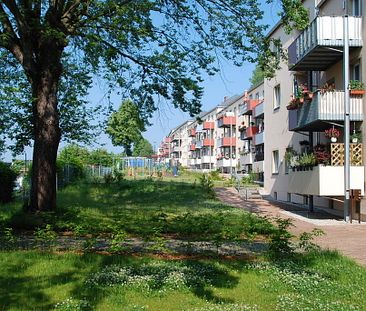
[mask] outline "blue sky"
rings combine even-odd
[[[204,93],[202,100],[202,111],[208,111],[213,108],[221,102],[225,96],[230,96],[241,93],[250,87],[249,79],[253,70],[255,65],[249,63],[241,67],[236,67],[228,62],[222,61],[222,71],[213,77],[207,77],[203,83]],[[173,128],[181,124],[190,118],[188,113],[185,113],[180,110],[174,108],[167,103],[160,106],[159,110],[151,120],[152,126],[142,135],[152,143],[150,144],[158,146],[162,140],[169,132]],[[264,0],[260,0],[264,14],[264,23],[272,26],[279,21],[278,13],[280,10],[279,2],[274,0],[272,4],[266,4]],[[108,137],[104,134],[99,141],[104,143],[106,148],[114,152],[122,152],[121,147],[113,147]],[[115,103],[116,107],[120,104],[120,100]]]
[[[221,66],[222,71],[214,76],[207,76],[203,84],[204,92],[202,99],[202,110],[207,111],[221,103],[224,97],[242,93],[244,90],[248,89],[250,85],[249,80],[255,65],[248,63],[241,67],[237,67],[222,59]],[[169,132],[173,128],[181,124],[190,118],[188,114],[174,108],[168,103],[162,103],[159,109],[150,121],[152,124],[143,135],[153,145],[158,146],[162,140]],[[277,13],[280,10],[279,1],[274,0],[272,4],[265,4],[265,0],[260,0],[264,14],[264,18],[263,22],[271,27],[279,20]],[[119,153],[122,151],[122,147],[114,147],[107,135],[104,134],[96,138],[94,146],[99,147],[101,146],[112,152]],[[89,99],[91,103],[98,103],[103,99],[104,93],[96,84],[90,92]],[[117,109],[123,99],[113,95],[112,101]],[[27,158],[30,159],[32,155],[32,148],[26,148]],[[10,161],[12,157],[10,153],[6,153],[3,157],[6,161]],[[24,155],[16,157],[19,158],[24,158]],[[61,144],[60,149],[66,144]]]

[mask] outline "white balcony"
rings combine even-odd
[[[292,193],[322,196],[344,196],[344,166],[317,166],[312,169],[314,170],[289,172],[289,179],[288,192]],[[364,166],[351,166],[350,171],[350,189],[361,189],[361,195],[364,195]]]
[[[206,155],[201,157],[202,161],[202,163],[213,163],[215,159],[215,157],[213,156]]]
[[[251,152],[250,152],[240,155],[240,162],[241,166],[248,165],[248,164],[252,164],[253,162],[253,153]]]
[[[226,167],[236,167],[237,163],[237,159],[229,159],[224,158],[217,160],[217,165],[216,163],[217,168]]]
[[[344,121],[344,91],[334,91],[332,92],[327,92],[323,93],[319,92],[315,92],[311,102],[305,102],[301,107],[296,110],[289,110],[289,130],[301,130],[320,131],[329,128],[329,121]],[[358,95],[358,96],[350,96],[350,121],[363,121],[363,97]]]
[[[179,146],[175,146],[172,148],[172,152],[180,152],[181,151],[181,147]]]
[[[330,66],[342,58],[342,48],[344,44],[343,35],[343,26],[344,16],[319,16],[310,23],[310,24],[295,40],[288,48],[289,68],[294,71],[325,70]],[[348,16],[349,26],[349,47],[360,47],[363,45],[362,38],[362,17]]]
[[[253,172],[257,173],[262,172],[264,172],[264,161],[256,161],[258,162],[253,162],[252,169]]]

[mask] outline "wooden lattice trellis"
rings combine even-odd
[[[331,146],[331,165],[334,166],[343,166],[344,164],[344,144],[342,143],[332,143]],[[350,144],[350,159],[351,165],[356,166],[361,166],[363,161],[362,162],[362,157],[363,151],[362,144],[352,144],[354,143]]]

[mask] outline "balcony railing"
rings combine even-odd
[[[257,133],[254,137],[254,143],[255,145],[259,145],[264,143],[264,132],[262,131],[261,133]]]
[[[191,137],[195,137],[196,135],[196,129],[193,128],[193,129],[188,130],[188,136]]]
[[[338,49],[344,46],[343,34],[343,21],[344,17],[340,16],[319,16],[311,22],[309,26],[302,32],[288,48],[288,54],[290,70],[304,71],[313,70],[324,70],[342,58],[342,51]],[[363,45],[362,38],[362,18],[351,16],[348,17],[349,23],[349,47],[360,47]]]
[[[172,152],[180,152],[181,151],[181,147],[179,146],[175,146],[172,148]]]
[[[252,166],[252,171],[256,173],[259,173],[264,172],[264,160],[258,160],[257,162],[255,158]]]
[[[205,130],[209,130],[214,129],[215,126],[213,121],[205,121],[203,124],[202,129]]]
[[[249,164],[252,164],[253,162],[253,153],[248,151],[249,152],[242,153],[240,156],[240,162],[242,166]]]
[[[317,131],[321,131],[329,127],[328,121],[344,121],[344,91],[335,91],[333,92],[328,92],[324,93],[316,92],[311,102],[305,102],[301,107],[296,110],[289,110],[289,130],[294,131],[302,130]],[[350,121],[363,121],[363,101],[361,96],[350,96]]]
[[[243,104],[239,106],[239,114],[241,115],[248,114],[252,114],[254,108],[261,103],[262,103],[262,100],[258,99],[247,99],[249,100],[245,100]]]
[[[236,138],[234,137],[225,137],[217,139],[217,147],[225,147],[236,146]]]
[[[225,167],[236,167],[237,163],[237,159],[235,158],[229,159],[231,158],[220,158],[219,160],[218,158],[216,165],[218,168]]]
[[[235,126],[236,124],[236,117],[234,116],[222,116],[217,120],[218,126],[219,128],[226,127]]]
[[[254,118],[256,118],[264,114],[264,103],[262,100],[262,102],[255,106],[253,113]]]
[[[319,165],[308,171],[293,172],[289,171],[289,177],[288,192],[300,194],[324,196],[344,196],[344,166],[323,166]],[[350,189],[361,189],[361,194],[364,195],[364,166],[350,166]]]
[[[195,149],[201,149],[203,145],[203,141],[196,141],[195,147],[197,148]]]
[[[209,147],[214,146],[214,139],[210,138],[207,138],[203,140],[203,147]]]
[[[206,156],[202,156],[202,163],[213,163],[216,158],[214,156],[204,155]]]

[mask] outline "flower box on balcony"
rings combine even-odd
[[[350,90],[350,95],[364,95],[366,92],[366,90]]]

